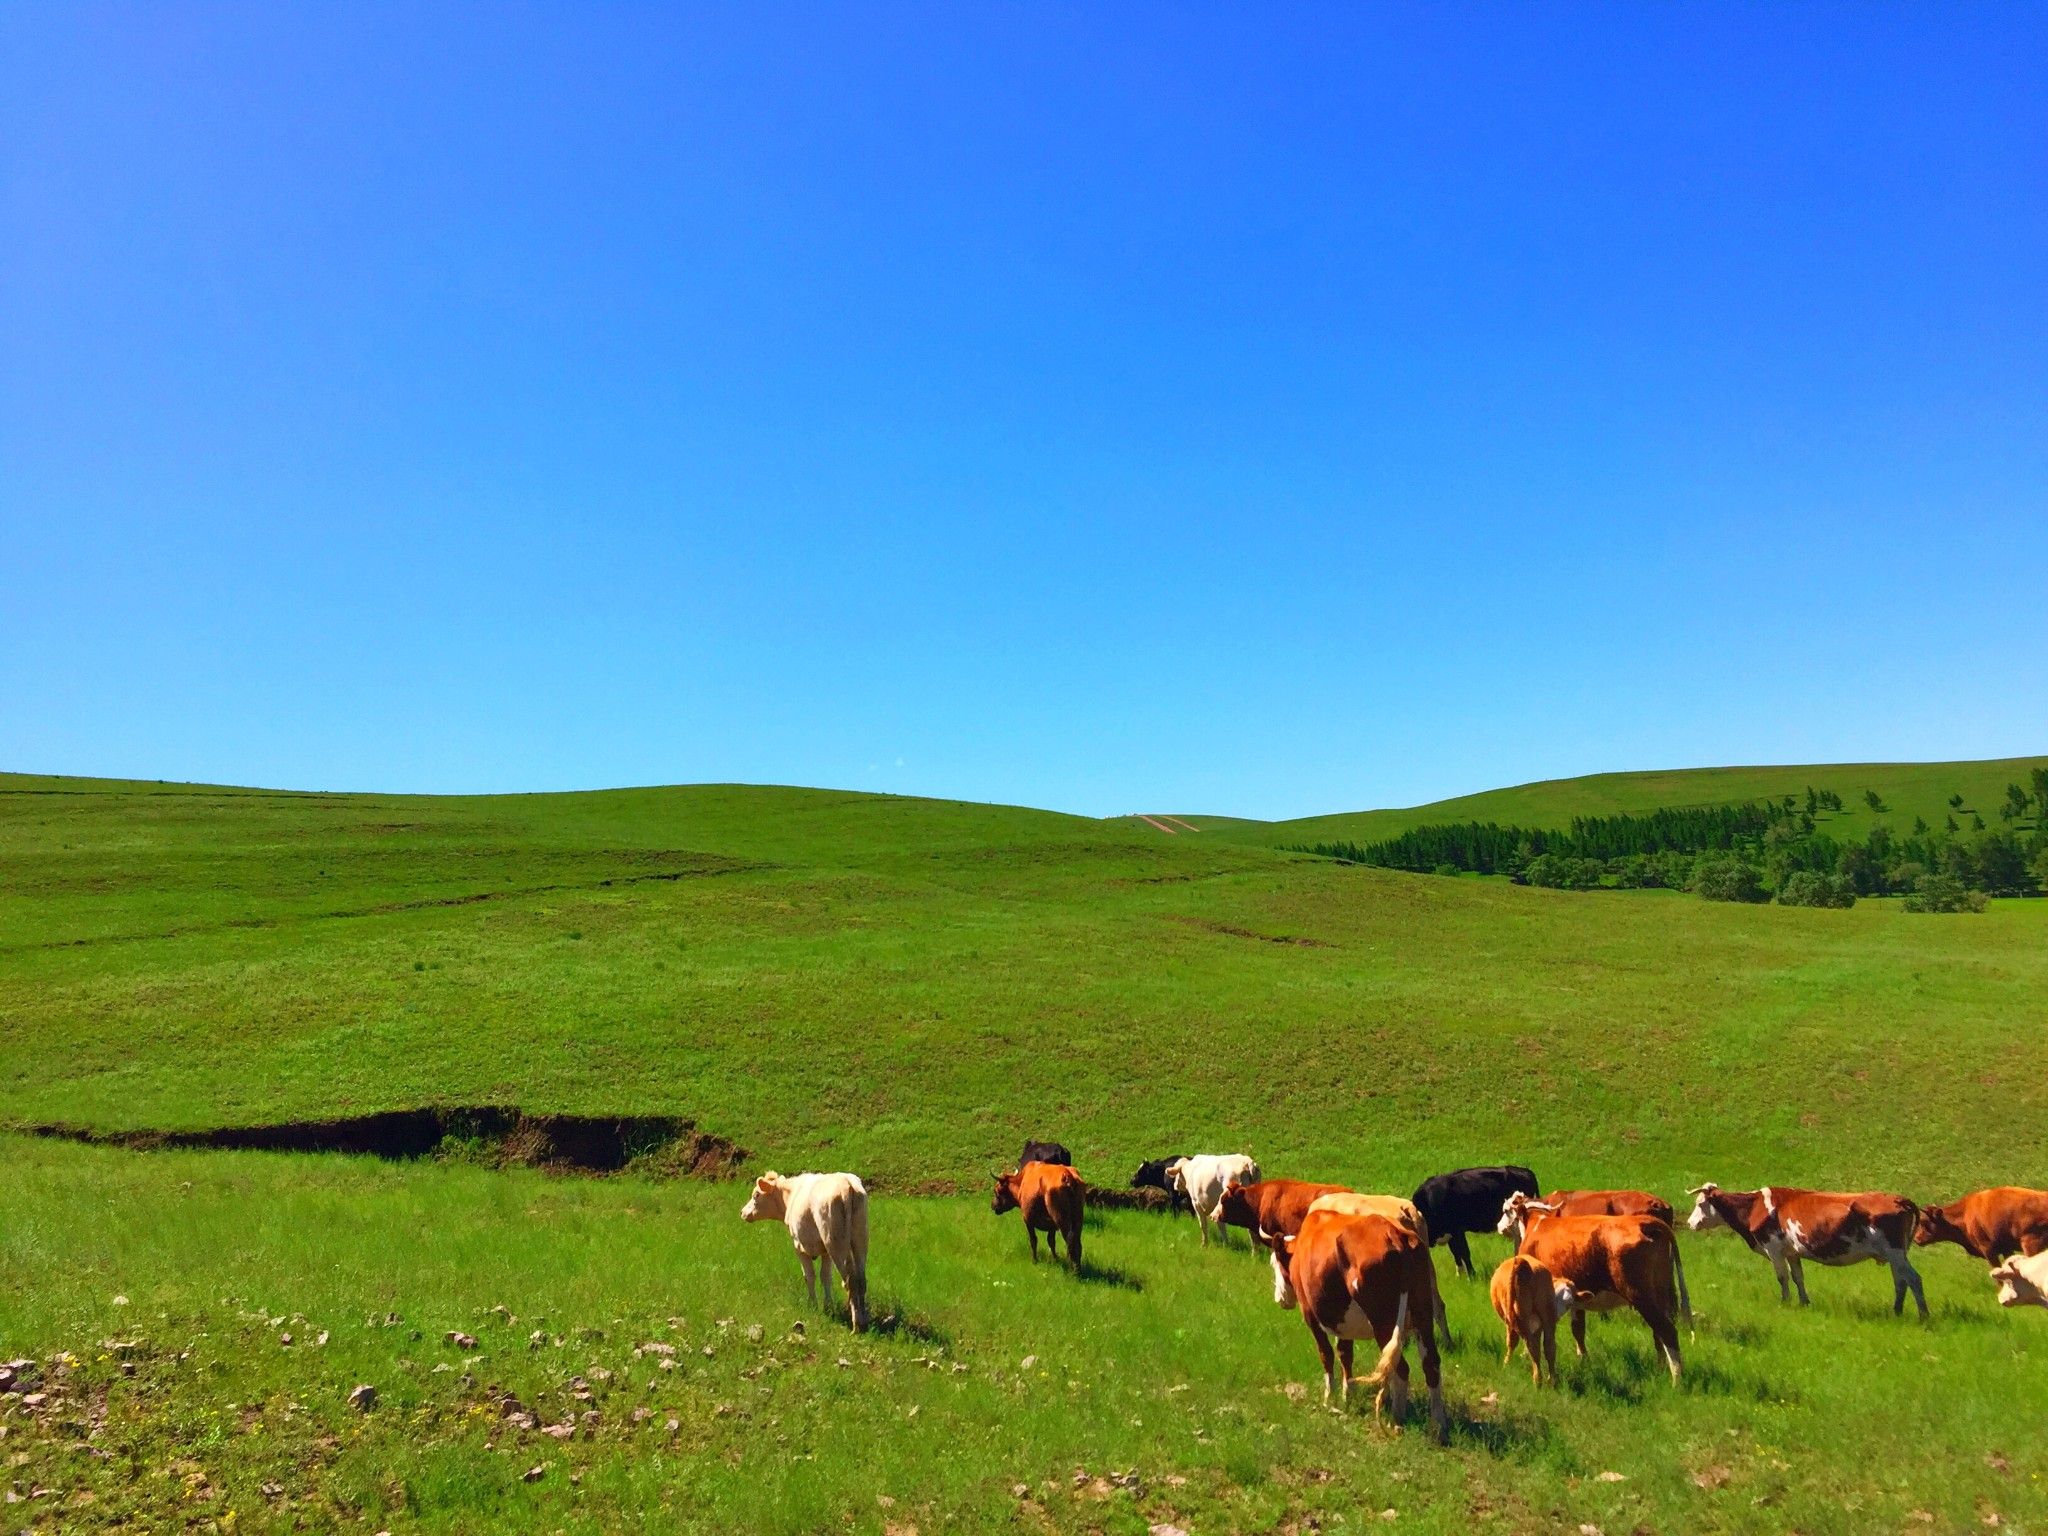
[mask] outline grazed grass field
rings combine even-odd
[[[1660,1384],[1639,1326],[1596,1323],[1593,1359],[1553,1397],[1499,1364],[1482,1285],[1449,1285],[1462,1345],[1447,1361],[1458,1432],[1446,1451],[1290,1397],[1315,1374],[1307,1335],[1244,1253],[1200,1252],[1187,1225],[1121,1214],[1091,1233],[1092,1282],[1029,1266],[1020,1230],[986,1213],[982,1174],[1027,1132],[1060,1135],[1105,1183],[1156,1152],[1248,1148],[1269,1168],[1403,1191],[1435,1168],[1514,1157],[1550,1183],[1882,1185],[1927,1200],[1993,1181],[2045,1184],[2040,1019],[2048,988],[2048,902],[1999,902],[1984,917],[1912,917],[1881,901],[1840,912],[1723,907],[1661,892],[1580,895],[1346,868],[1228,840],[1016,810],[814,792],[717,788],[467,800],[296,796],[24,779],[0,781],[0,1118],[134,1129],[312,1117],[440,1100],[683,1114],[754,1149],[757,1165],[854,1167],[874,1186],[876,1299],[900,1323],[858,1342],[801,1313],[801,1281],[781,1233],[736,1222],[741,1190],[245,1154],[135,1154],[0,1138],[0,1355],[78,1357],[40,1417],[0,1408],[20,1516],[51,1527],[226,1520],[240,1529],[997,1528],[1377,1528],[1382,1509],[1420,1529],[1848,1530],[2048,1525],[2048,1314],[1999,1314],[1979,1267],[1946,1249],[1925,1260],[1933,1323],[1892,1320],[1877,1268],[1817,1274],[1810,1313],[1781,1310],[1766,1266],[1722,1237],[1684,1241],[1701,1328],[1680,1393]],[[494,1420],[494,1383],[549,1418],[570,1373],[591,1380],[598,1431],[562,1442]],[[367,1417],[342,1403],[357,1380],[385,1394]],[[477,1335],[482,1364],[439,1342],[449,1328]],[[631,1347],[673,1342],[675,1370]]]

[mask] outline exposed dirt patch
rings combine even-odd
[[[1208,932],[1267,943],[1302,947],[1325,948],[1335,947],[1329,942],[1305,936],[1264,934],[1238,926],[1188,917],[1173,917],[1171,921]]]
[[[1123,1188],[1089,1184],[1085,1192],[1085,1204],[1090,1207],[1115,1210],[1131,1210],[1162,1211],[1168,1209],[1169,1197],[1165,1191],[1155,1188]]]
[[[146,1151],[173,1148],[334,1153],[406,1160],[432,1156],[502,1167],[534,1167],[559,1173],[608,1174],[630,1171],[661,1177],[730,1178],[749,1154],[726,1138],[699,1130],[691,1120],[667,1116],[594,1116],[530,1113],[513,1106],[431,1106],[334,1119],[187,1131],[140,1130],[108,1132],[61,1124],[17,1125],[11,1128],[23,1134]]]

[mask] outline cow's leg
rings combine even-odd
[[[1202,1247],[1208,1246],[1209,1238],[1209,1228],[1208,1213],[1199,1205],[1195,1205],[1192,1210],[1198,1225]]]
[[[1468,1278],[1474,1276],[1475,1272],[1466,1236],[1462,1231],[1454,1229],[1447,1234],[1446,1240],[1452,1254],[1457,1271]]]
[[[1502,1362],[1504,1366],[1511,1361],[1520,1337],[1514,1324],[1511,1322],[1505,1325],[1506,1339],[1506,1344]],[[1532,1348],[1532,1358],[1534,1353]]]
[[[1037,1229],[1027,1223],[1026,1230],[1030,1245],[1031,1256],[1034,1263],[1038,1262],[1039,1254],[1039,1241]]]
[[[808,1300],[811,1307],[815,1309],[818,1301],[816,1284],[815,1261],[810,1255],[800,1253],[799,1257],[802,1265],[806,1282]]]
[[[1905,1250],[1894,1249],[1886,1256],[1892,1269],[1895,1283],[1894,1314],[1902,1314],[1905,1291],[1910,1288],[1915,1298],[1920,1317],[1929,1315],[1921,1280]]]
[[[1449,1322],[1447,1305],[1439,1291],[1436,1298],[1436,1324],[1441,1333],[1443,1345],[1447,1349],[1455,1346]]]
[[[1335,1388],[1334,1372],[1336,1364],[1334,1354],[1327,1334],[1305,1306],[1303,1315],[1316,1346],[1321,1361],[1324,1377],[1324,1403],[1328,1404]]]
[[[1634,1308],[1649,1328],[1664,1359],[1674,1384],[1680,1380],[1681,1364],[1678,1337],[1673,1319],[1661,1310],[1639,1300]]]
[[[1430,1424],[1433,1437],[1441,1444],[1448,1439],[1448,1419],[1442,1390],[1440,1357],[1430,1329],[1426,1326],[1420,1332],[1419,1346],[1424,1379],[1428,1395]],[[1422,1298],[1425,1305],[1435,1297]],[[1431,1292],[1435,1288],[1432,1275]]]
[[[1547,1368],[1550,1384],[1555,1388],[1558,1384],[1556,1361],[1555,1326],[1554,1321],[1542,1328],[1541,1335],[1544,1363]],[[1539,1385],[1541,1381],[1540,1371],[1538,1375]]]
[[[1342,1384],[1341,1391],[1342,1399],[1347,1403],[1354,1376],[1354,1340],[1340,1337],[1337,1342],[1337,1349],[1342,1372]]]
[[[1082,1260],[1082,1229],[1080,1223],[1076,1222],[1066,1235],[1070,1267],[1076,1272],[1080,1271]]]
[[[1773,1251],[1768,1256],[1773,1266],[1776,1277],[1780,1286],[1781,1303],[1789,1303],[1791,1296],[1789,1280],[1790,1276],[1790,1264],[1786,1257],[1780,1252]]]
[[[1810,1299],[1803,1281],[1803,1261],[1796,1256],[1788,1256],[1787,1261],[1793,1283],[1802,1306],[1810,1305]]]
[[[831,1312],[833,1304],[833,1262],[828,1252],[822,1252],[817,1259],[823,1310]]]
[[[1586,1313],[1581,1309],[1574,1309],[1571,1318],[1571,1328],[1577,1355],[1582,1359],[1586,1357],[1587,1352],[1585,1343],[1586,1321]]]
[[[1383,1390],[1382,1399],[1375,1403],[1376,1411],[1383,1409],[1389,1421],[1397,1427],[1404,1422],[1409,1407],[1410,1371],[1405,1351],[1397,1360],[1392,1374]]]

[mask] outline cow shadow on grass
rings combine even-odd
[[[1716,1361],[1693,1352],[1684,1361],[1680,1380],[1674,1387],[1662,1357],[1651,1344],[1627,1340],[1592,1346],[1586,1359],[1559,1360],[1561,1389],[1575,1398],[1598,1398],[1632,1404],[1673,1392],[1775,1403],[1791,1401],[1796,1395],[1759,1374],[1731,1371]]]
[[[1075,1278],[1082,1282],[1138,1292],[1144,1289],[1142,1280],[1136,1275],[1120,1267],[1099,1265],[1085,1259],[1073,1272]]]
[[[1526,1457],[1549,1446],[1556,1439],[1556,1432],[1548,1419],[1538,1414],[1505,1409],[1498,1417],[1481,1418],[1473,1415],[1464,1404],[1454,1399],[1447,1402],[1449,1426],[1449,1444],[1478,1450],[1498,1459]]]
[[[911,1313],[901,1299],[891,1296],[872,1306],[869,1333],[886,1338],[902,1338],[933,1347],[950,1347],[953,1341],[949,1333],[926,1319]]]

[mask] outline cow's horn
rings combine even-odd
[[[1711,1182],[1699,1186],[1685,1190],[1686,1195],[1697,1196],[1702,1194],[1715,1187]]]

